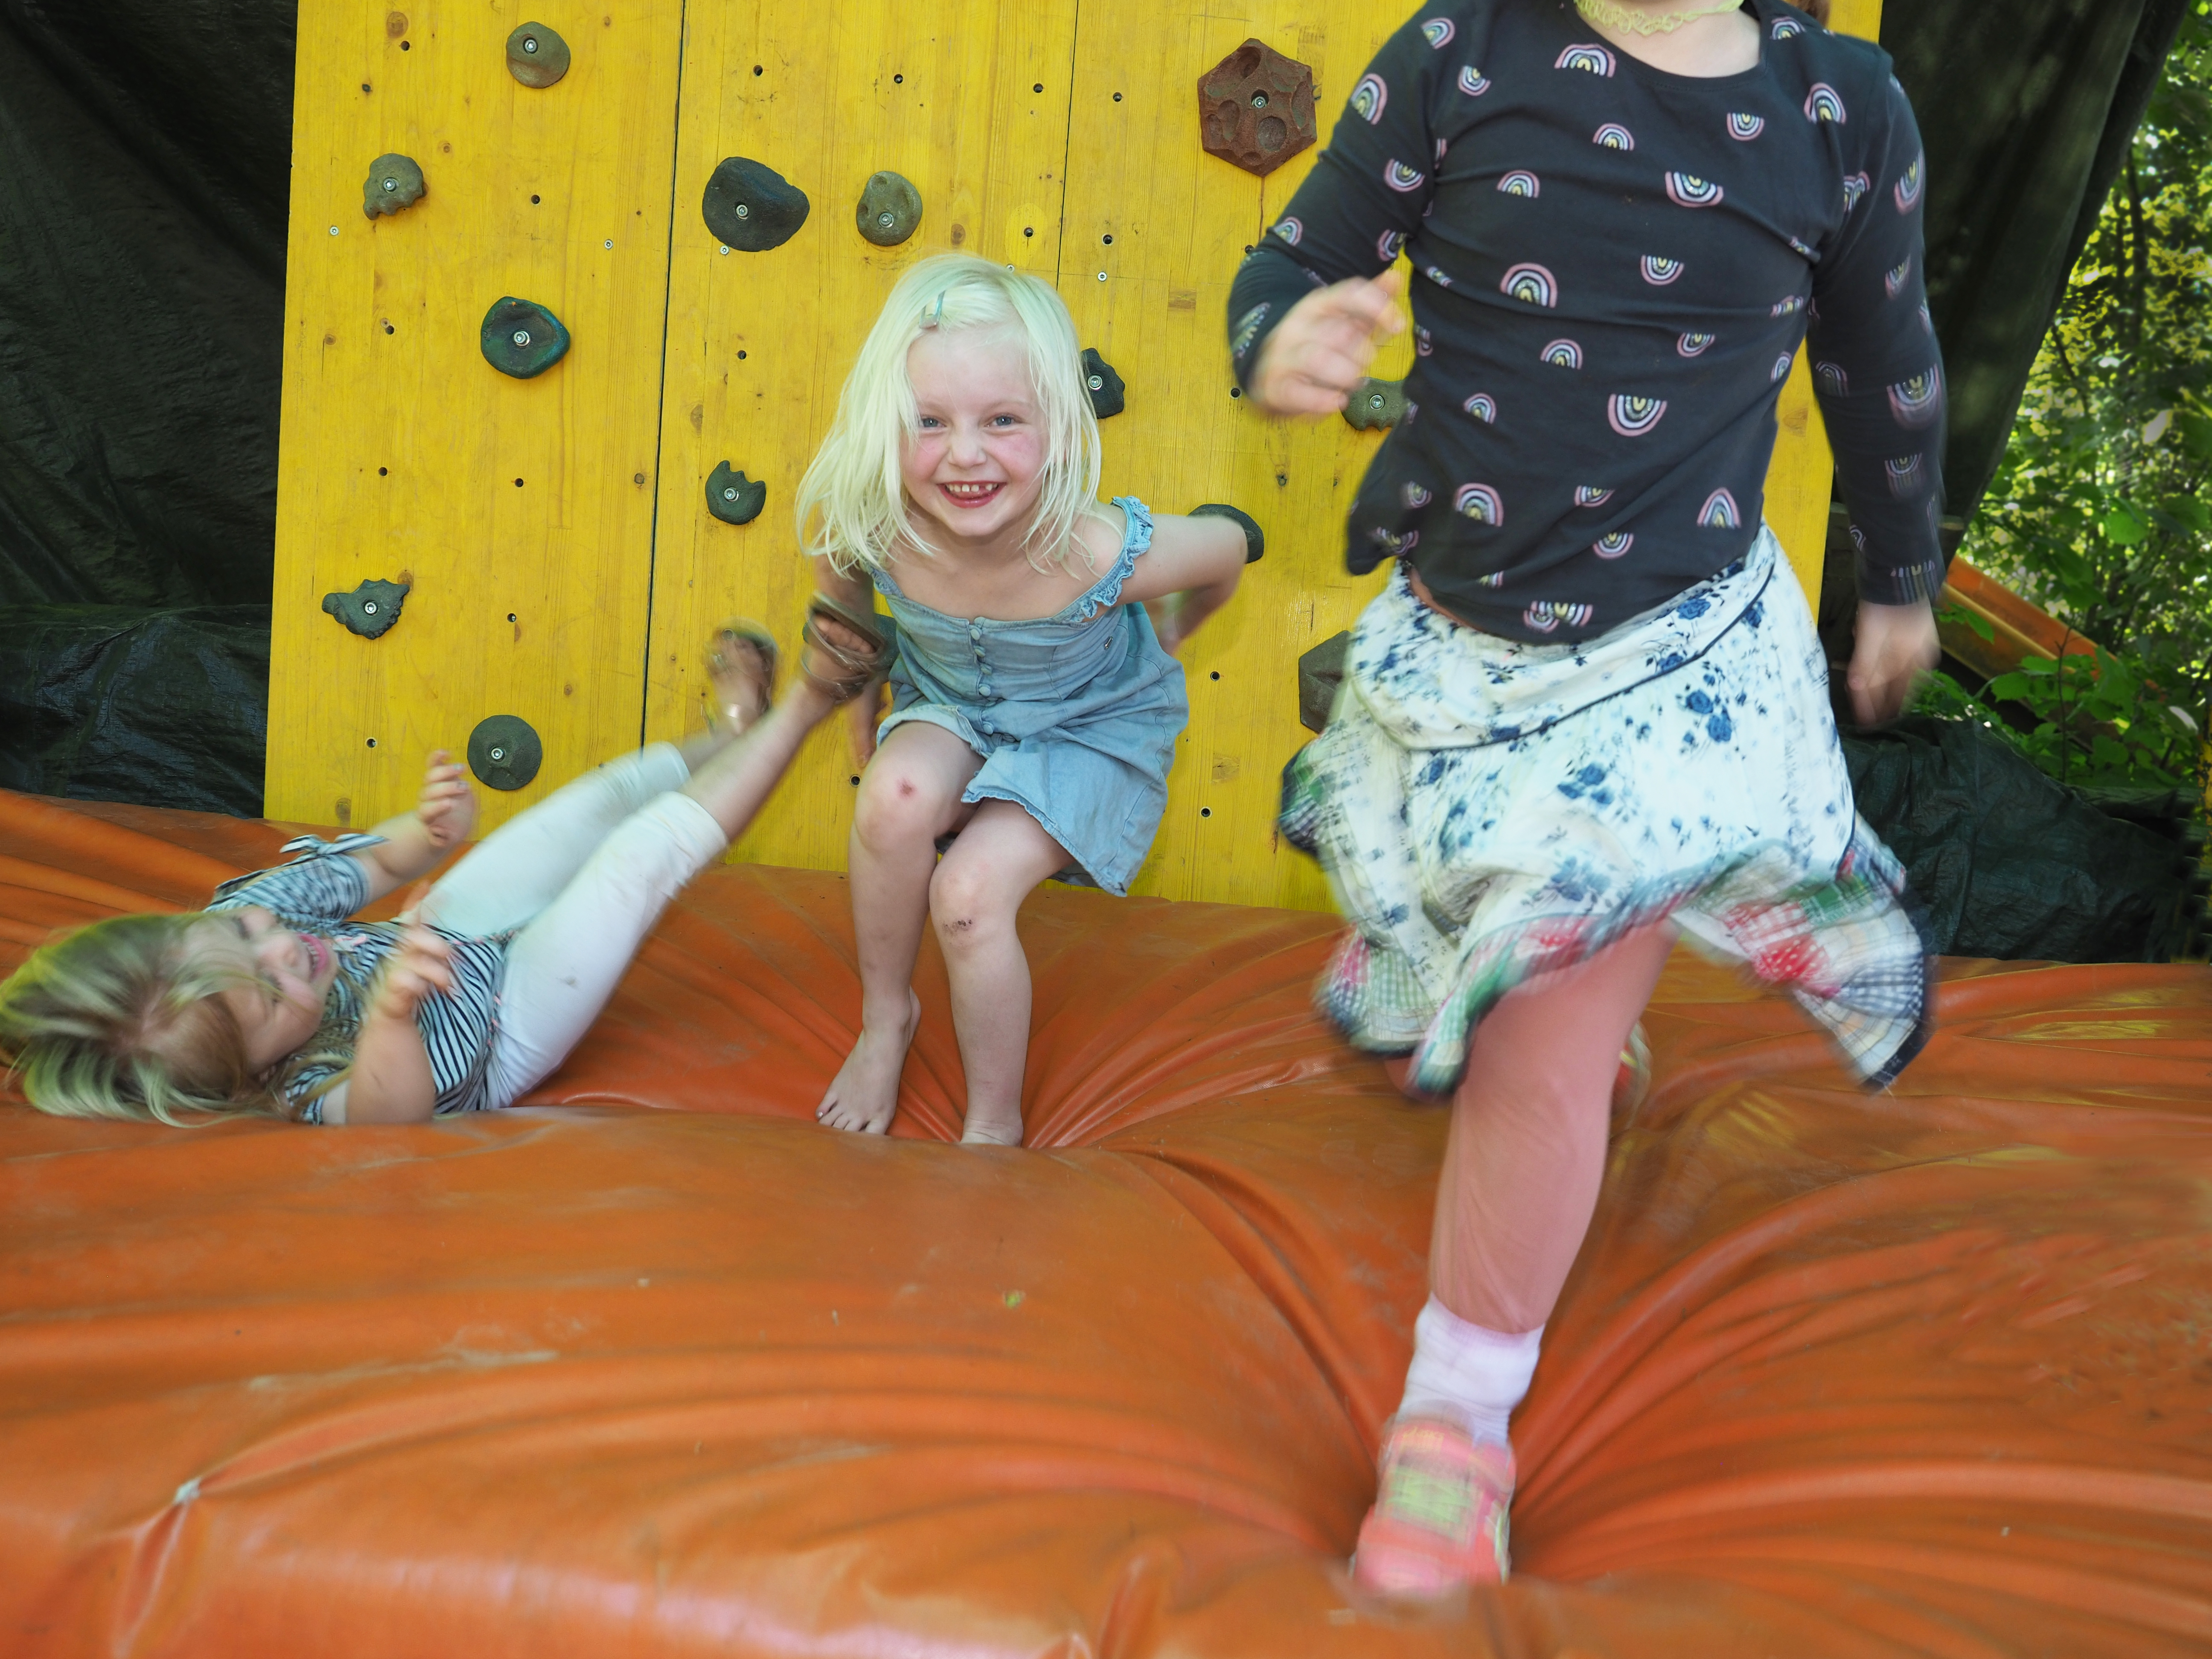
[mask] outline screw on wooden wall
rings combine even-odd
[[[418,164],[404,155],[392,153],[378,156],[372,161],[363,187],[363,211],[370,219],[398,214],[422,198],[427,191],[424,176]]]
[[[804,224],[811,205],[805,193],[775,171],[747,157],[728,157],[717,165],[706,186],[702,201],[702,216],[720,244],[744,252],[768,252],[789,240]]]
[[[856,225],[862,237],[878,246],[893,246],[904,242],[915,234],[922,216],[922,200],[917,189],[902,176],[894,172],[878,171],[870,177],[856,206]]]
[[[526,22],[514,30],[507,38],[506,52],[508,68],[514,79],[528,88],[543,88],[552,86],[564,76],[570,66],[570,51],[565,40],[555,31],[538,22]]]
[[[1263,176],[1316,142],[1313,75],[1307,66],[1281,54],[1256,39],[1249,39],[1199,80],[1202,144],[1208,153],[1258,175]]]
[[[506,295],[495,303],[486,314],[481,328],[480,344],[485,359],[501,373],[520,379],[534,378],[558,362],[572,344],[569,332],[550,311],[531,301]]]

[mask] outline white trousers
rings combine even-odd
[[[601,1012],[641,943],[677,892],[727,848],[727,838],[706,807],[677,791],[690,775],[678,750],[664,743],[619,757],[575,780],[493,832],[434,885],[418,909],[418,919],[449,933],[480,936],[511,932],[490,1055],[489,1104],[507,1106],[557,1068]]]

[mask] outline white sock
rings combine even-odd
[[[1527,1393],[1540,1351],[1542,1328],[1520,1334],[1500,1333],[1458,1317],[1431,1294],[1417,1319],[1415,1349],[1399,1413],[1439,1417],[1462,1423],[1477,1441],[1506,1442],[1508,1419]]]

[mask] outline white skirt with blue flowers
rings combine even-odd
[[[1696,945],[1790,994],[1836,1040],[1852,1071],[1874,1085],[1887,1084],[1926,1041],[1931,1002],[1929,957],[1904,899],[1903,870],[1854,810],[1849,777],[1826,698],[1826,667],[1801,587],[1771,530],[1738,562],[1661,607],[1592,641],[1556,647],[1505,640],[1459,624],[1419,602],[1401,569],[1358,621],[1329,726],[1285,769],[1282,824],[1286,837],[1319,859],[1351,926],[1316,993],[1322,1008],[1361,1048],[1413,1057],[1413,1081],[1428,1092],[1449,1092],[1462,1074],[1474,1025],[1500,997],[1529,975],[1577,963],[1633,929],[1671,918]]]

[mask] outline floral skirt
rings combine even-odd
[[[1903,869],[1857,814],[1826,696],[1826,664],[1795,574],[1768,530],[1741,561],[1662,606],[1594,641],[1558,647],[1509,641],[1462,626],[1419,602],[1401,568],[1358,623],[1330,725],[1285,768],[1281,823],[1286,839],[1317,857],[1352,927],[1317,987],[1320,1006],[1360,1048],[1413,1057],[1411,1081],[1430,1093],[1455,1088],[1482,1015],[1524,978],[1577,963],[1635,928],[1671,919],[1695,945],[1790,994],[1835,1040],[1853,1073],[1876,1087],[1890,1081],[1927,1040],[1932,1004],[1931,960],[1905,898]]]

